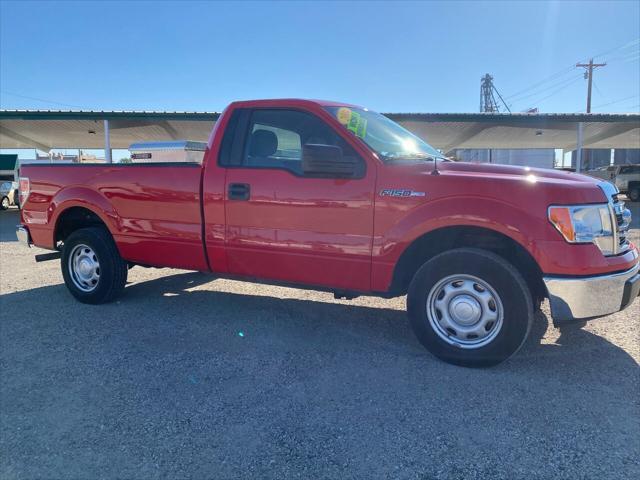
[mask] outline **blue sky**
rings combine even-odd
[[[610,65],[596,71],[593,98],[594,112],[639,111],[640,104],[640,1],[572,2],[417,2],[294,3],[142,2],[0,2],[0,108],[197,110],[220,111],[230,100],[272,97],[300,97],[332,99],[360,104],[383,112],[478,112],[480,76],[491,72],[497,87],[517,112],[535,106],[548,113],[585,111],[586,82],[572,65],[596,55]],[[533,88],[529,88],[548,77],[554,78]]]

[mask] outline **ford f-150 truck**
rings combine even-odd
[[[329,102],[287,99],[232,102],[216,123],[201,163],[40,165],[24,165],[20,180],[21,223],[16,230],[21,241],[55,251],[47,256],[60,257],[63,278],[72,295],[81,302],[96,304],[111,301],[123,292],[129,268],[136,265],[192,269],[226,277],[331,291],[339,298],[372,295],[387,297],[406,295],[411,325],[422,344],[440,359],[464,366],[487,366],[501,362],[519,350],[530,330],[535,309],[548,297],[554,322],[603,316],[630,306],[640,291],[638,249],[626,238],[631,216],[612,184],[579,174],[517,167],[449,162],[438,151],[383,115],[355,106]]]

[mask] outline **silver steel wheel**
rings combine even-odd
[[[499,333],[503,324],[503,307],[499,296],[489,284],[481,279],[470,275],[458,274],[446,277],[437,283],[430,291],[427,298],[426,309],[427,316],[431,326],[438,336],[449,344],[466,349],[475,349],[489,344]]]
[[[2,210],[3,209],[5,210],[9,208],[10,204],[8,197],[3,197],[1,201]]]
[[[96,288],[100,279],[100,265],[97,257],[94,251],[86,245],[79,244],[74,247],[69,256],[68,261],[68,267],[71,278],[75,286],[84,292],[91,292]]]

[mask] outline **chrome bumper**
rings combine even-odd
[[[16,235],[17,237],[19,242],[24,244],[25,245],[30,247],[32,244],[31,238],[28,229],[22,225],[17,225],[16,228]]]
[[[552,317],[556,321],[563,321],[592,318],[607,315],[621,310],[631,305],[640,293],[640,264],[636,264],[633,268],[616,274],[577,278],[565,277],[543,277],[548,291]]]

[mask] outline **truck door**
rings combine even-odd
[[[229,274],[319,286],[366,291],[370,289],[370,278],[373,223],[373,196],[375,172],[345,139],[321,119],[310,113],[291,109],[255,109],[238,112],[236,132],[232,147],[221,153],[221,163],[226,165],[225,208],[226,225],[225,241]],[[356,165],[353,174],[347,178],[343,175],[326,175],[321,178],[305,172],[303,166],[303,148],[310,149],[314,145],[330,145],[341,149],[343,158]]]

